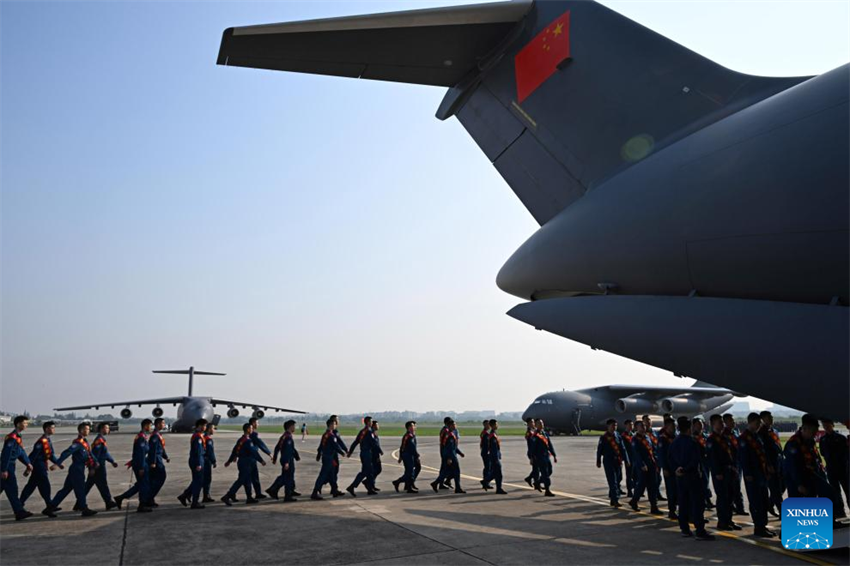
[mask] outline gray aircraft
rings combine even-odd
[[[578,434],[583,430],[605,431],[607,420],[612,418],[621,423],[627,418],[634,419],[645,414],[657,416],[664,414],[693,417],[699,415],[726,412],[734,403],[733,398],[741,395],[724,388],[719,388],[697,381],[690,388],[629,385],[607,385],[573,391],[557,391],[544,394],[536,398],[523,413],[523,421],[529,418],[543,419],[547,429],[555,433]]]
[[[130,419],[133,414],[130,406],[156,405],[151,411],[152,417],[161,417],[164,413],[161,405],[170,405],[178,407],[177,418],[170,426],[171,431],[179,433],[192,431],[197,420],[203,418],[210,422],[217,424],[220,418],[215,412],[215,406],[224,405],[228,407],[226,414],[228,418],[236,418],[241,413],[237,407],[244,409],[250,407],[252,411],[251,416],[261,419],[265,416],[265,412],[271,410],[278,412],[305,414],[305,412],[260,404],[234,401],[211,397],[193,396],[193,380],[195,375],[224,376],[225,373],[198,371],[191,367],[187,370],[156,370],[152,373],[163,374],[177,374],[189,376],[188,394],[184,396],[141,400],[99,403],[90,405],[56,408],[55,411],[68,411],[96,409],[126,405],[120,412],[121,419]]]
[[[449,88],[435,115],[442,120],[455,115],[541,227],[505,263],[495,280],[501,289],[525,300],[507,314],[538,329],[667,370],[836,419],[850,419],[850,260],[850,173],[848,100],[850,64],[814,77],[759,77],[731,71],[592,1],[514,1],[225,29],[218,64],[422,84]]]

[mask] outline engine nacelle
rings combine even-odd
[[[152,411],[152,415],[156,418],[162,417],[164,413],[163,409],[159,407],[155,407]]]
[[[239,410],[234,407],[230,407],[227,412],[227,416],[230,418],[235,418],[239,416]]]
[[[255,409],[252,415],[253,417],[257,419],[261,419],[265,416],[265,412],[263,410],[259,409]]]
[[[660,407],[663,413],[678,414],[696,414],[705,412],[707,408],[706,404],[695,399],[684,397],[672,397],[661,400]]]
[[[639,398],[631,398],[630,397],[618,399],[615,403],[615,409],[618,413],[639,414],[657,414],[658,410],[658,404],[655,402],[650,400]]]
[[[121,418],[126,419],[130,419],[132,416],[132,412],[129,408],[128,406],[120,411],[120,414]]]

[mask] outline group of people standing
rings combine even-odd
[[[826,497],[833,501],[835,520],[846,517],[841,496],[842,488],[850,506],[849,480],[848,439],[834,430],[833,421],[822,419],[825,431],[820,438],[819,445],[826,461],[825,469],[816,441],[819,425],[818,420],[810,415],[803,415],[801,426],[783,447],[769,411],[748,414],[746,428],[740,433],[732,414],[713,414],[706,432],[703,419],[665,416],[662,428],[657,432],[652,429],[650,416],[645,415],[638,421],[624,420],[622,433],[617,431],[618,421],[610,419],[597,447],[597,467],[604,468],[609,491],[610,506],[620,507],[619,497],[627,495],[632,510],[638,511],[641,498],[647,493],[651,514],[664,515],[658,507],[658,500],[667,500],[669,518],[677,519],[683,536],[694,536],[698,540],[714,540],[705,529],[704,509],[713,509],[711,486],[716,497],[717,531],[742,530],[732,517],[745,514],[743,496],[746,492],[755,536],[769,538],[778,534],[768,528],[768,514],[778,517],[786,488],[790,497]],[[665,487],[666,498],[660,495],[662,481]],[[620,487],[625,476],[626,492]]]

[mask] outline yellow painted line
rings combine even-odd
[[[780,546],[769,545],[753,539],[745,538],[727,531],[714,531],[715,535],[721,536],[759,547],[807,562],[819,566],[835,566],[831,563],[823,561],[804,553],[797,553],[786,550]],[[609,502],[595,497],[575,494],[549,489],[553,494],[564,497],[611,508]],[[635,512],[627,507],[618,510],[634,515],[637,514],[647,516],[659,520],[678,524],[678,521],[662,516],[657,516],[645,511]],[[531,491],[535,491],[533,487],[527,485],[502,482],[504,486]],[[482,478],[461,474],[461,478],[480,482]],[[439,473],[438,469],[428,466],[422,465],[422,470],[427,470],[432,472]],[[392,454],[394,461],[398,460],[396,449]],[[399,464],[390,464],[400,468]]]

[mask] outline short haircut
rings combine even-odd
[[[364,424],[372,421],[372,417],[367,415],[368,416],[364,416],[363,420]]]
[[[650,415],[646,414],[644,414],[641,418],[641,420],[651,420]]]
[[[245,423],[242,428],[244,433],[245,432],[246,432],[253,426],[249,423]]]
[[[534,424],[534,419],[529,417],[526,421],[527,424]]]
[[[718,421],[722,422],[723,418],[720,414],[716,413],[710,416],[709,420],[712,425],[716,422],[718,422]]]
[[[154,420],[153,424],[156,425],[160,423],[164,423],[164,418],[160,417],[158,417]]]
[[[85,427],[89,427],[91,426],[90,423],[85,422],[81,422],[83,423],[78,424],[77,428],[78,432],[82,432],[82,431]]]
[[[482,421],[482,425],[486,426],[490,424],[491,421],[489,419],[485,419]]]
[[[204,426],[205,428],[208,423],[207,419],[201,418],[195,422],[195,427]]]
[[[631,419],[626,419],[623,424],[625,425],[630,424],[633,422]]]
[[[691,429],[691,421],[688,417],[684,416],[680,416],[677,420],[677,426],[680,431],[686,431]]]
[[[215,426],[213,423],[209,422],[208,422],[205,428],[206,432],[207,431],[215,430]]]
[[[286,429],[296,424],[296,421],[291,419],[285,422],[283,426],[284,428],[285,429]]]
[[[445,425],[447,425],[452,421],[451,417],[446,416],[443,421]]]
[[[490,419],[488,422],[488,423],[491,427],[497,424],[497,420],[495,419]]]
[[[802,426],[810,426],[818,428],[819,424],[816,418],[810,414],[804,414],[801,419],[802,423]]]
[[[55,426],[55,422],[53,421],[47,421],[42,424],[43,431],[44,430],[45,431],[50,427]]]
[[[761,418],[763,419],[767,417],[772,417],[772,413],[771,412],[767,410],[764,410],[759,413]]]
[[[327,419],[326,424],[329,428],[335,421],[336,420],[332,417]]]
[[[20,415],[15,417],[14,421],[14,425],[16,426],[21,423],[27,421],[29,421],[29,417],[24,415]]]
[[[730,419],[734,420],[734,416],[730,413],[726,413],[722,415],[723,420]]]
[[[761,420],[761,416],[757,413],[756,412],[752,412],[748,414],[747,418],[747,422],[750,423],[752,422]]]
[[[109,423],[107,422],[100,422],[99,424],[98,422],[97,428],[98,432],[102,432],[105,428],[105,427],[109,426]]]
[[[371,422],[373,426],[379,422],[378,420],[372,420]]]
[[[617,425],[617,421],[615,419],[611,418],[610,418],[606,420],[606,426],[613,424]]]
[[[665,426],[669,424],[675,424],[676,422],[676,420],[669,416],[666,416],[663,422]]]
[[[831,419],[827,418],[821,418],[821,422],[825,425],[828,424],[833,425],[834,423],[835,422]]]
[[[254,423],[258,423],[259,419],[256,417],[252,417],[254,416],[250,417],[248,422],[253,425]]]
[[[142,420],[140,424],[141,428],[143,428],[147,426],[152,424],[152,420],[148,418],[146,418]]]
[[[405,423],[405,428],[408,429],[413,425],[417,424],[416,423],[416,421],[410,420]]]
[[[697,416],[692,419],[692,423],[695,423],[700,422],[700,423],[704,422],[704,418],[700,416]]]

